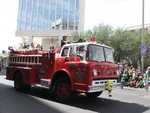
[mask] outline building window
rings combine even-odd
[[[18,24],[17,25],[17,30],[20,31],[48,31],[46,30],[50,29],[50,25],[54,23],[59,19],[63,20],[62,21],[62,27],[64,30],[69,29],[73,30],[74,29],[79,27],[79,18],[80,18],[79,11],[79,0],[20,0],[19,3],[18,19],[17,20]],[[60,26],[58,27],[53,27],[59,30]],[[78,27],[76,27],[77,25]]]

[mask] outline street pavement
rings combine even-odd
[[[107,92],[105,92],[100,96],[96,99],[90,99],[83,97],[74,98],[67,102],[59,102],[54,99],[48,95],[48,91],[43,89],[37,88],[32,88],[31,92],[28,94],[17,92],[13,89],[13,82],[11,81],[5,80],[5,76],[0,76],[0,113],[150,113],[150,91],[147,91],[143,89],[125,88],[123,90],[119,88],[113,90],[112,95],[112,97],[108,97],[108,96]]]

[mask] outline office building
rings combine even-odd
[[[44,47],[44,48],[48,48],[48,47],[53,45],[56,46],[60,45],[60,40],[61,40],[63,36],[72,37],[73,34],[82,32],[84,28],[84,4],[85,6],[84,0],[19,0],[18,18],[17,23],[17,30],[16,35],[22,38],[24,42],[30,43],[33,41],[41,43]]]
[[[142,25],[134,25],[136,26],[131,26],[126,29],[129,31],[133,31],[131,32],[138,31],[142,31]],[[144,26],[144,31],[148,32],[149,34],[150,32],[150,23],[146,24]]]

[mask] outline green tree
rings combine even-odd
[[[141,40],[141,31],[129,31],[125,29],[122,28],[114,29],[110,26],[108,25],[101,24],[97,26],[96,26],[91,30],[86,31],[86,32],[80,34],[77,39],[91,40],[89,39],[93,36],[96,36],[97,42],[102,43],[104,43],[108,45],[113,47],[115,51],[114,54],[114,58],[116,62],[120,62],[124,60],[125,60],[129,63],[133,64],[136,67],[140,64],[141,60],[140,50]],[[144,41],[146,44],[148,48],[148,50],[146,55],[144,58],[144,66],[146,67],[150,65],[150,53],[149,49],[150,45],[150,34],[147,32],[145,32],[144,35]]]

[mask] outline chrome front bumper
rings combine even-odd
[[[104,91],[106,87],[106,84],[108,80],[93,80],[92,83],[91,87],[90,85],[89,88],[88,92],[97,92]],[[118,81],[116,80],[110,80],[112,83],[112,88],[120,87],[121,84],[116,82]]]

